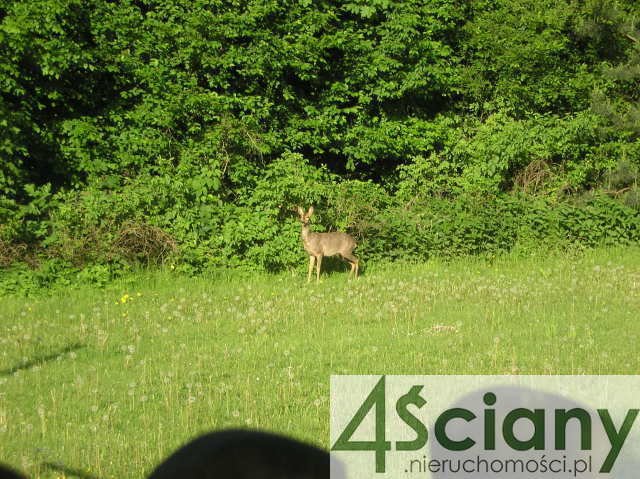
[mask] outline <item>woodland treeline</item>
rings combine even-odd
[[[164,264],[188,272],[213,268],[284,269],[304,265],[294,206],[315,204],[317,230],[344,229],[358,237],[363,261],[400,258],[420,260],[433,256],[488,255],[639,242],[640,238],[640,196],[637,184],[640,161],[640,33],[636,27],[640,6],[634,0],[394,0],[322,1],[299,0],[0,0],[0,282],[7,289],[56,281],[104,281],[133,267]]]

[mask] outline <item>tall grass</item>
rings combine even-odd
[[[302,276],[288,274],[252,277],[182,278],[160,273],[114,284],[105,289],[67,290],[34,299],[12,297],[0,299],[0,459],[36,477],[61,477],[64,466],[102,477],[142,477],[160,460],[191,437],[206,430],[239,426],[274,430],[327,447],[329,374],[596,374],[637,373],[640,363],[637,348],[640,331],[640,248],[628,248],[533,259],[461,260],[449,263],[393,264],[372,268],[357,281],[347,281],[345,273],[326,275],[321,283],[307,285]]]

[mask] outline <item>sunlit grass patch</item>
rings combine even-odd
[[[105,289],[68,290],[37,299],[9,298],[0,299],[0,459],[36,477],[58,477],[60,473],[45,464],[60,464],[103,477],[141,477],[168,453],[199,432],[226,427],[252,427],[278,431],[327,447],[329,374],[563,374],[636,373],[640,364],[636,351],[640,329],[637,319],[640,308],[640,249],[596,250],[569,257],[482,260],[470,259],[445,263],[372,265],[358,281],[349,281],[342,272],[324,276],[322,283],[306,285],[306,277],[289,274],[215,278],[182,278],[162,273],[114,284]]]

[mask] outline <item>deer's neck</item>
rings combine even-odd
[[[308,239],[311,233],[310,234],[310,229],[309,225],[304,225],[303,223],[301,231],[301,235],[303,242],[306,242]]]

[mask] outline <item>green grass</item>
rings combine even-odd
[[[44,463],[63,464],[104,478],[142,477],[162,458],[194,435],[208,430],[236,426],[265,428],[327,447],[330,374],[633,374],[639,370],[640,248],[627,248],[537,259],[460,260],[452,263],[394,264],[372,268],[357,281],[347,281],[345,273],[326,275],[322,283],[306,285],[303,275],[288,275],[188,279],[159,273],[98,289],[69,290],[34,299],[13,297],[0,299],[0,460],[36,477],[66,477]]]

